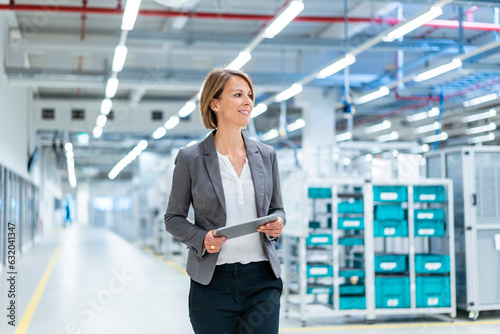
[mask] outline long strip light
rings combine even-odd
[[[104,115],[108,115],[111,110],[112,106],[112,101],[109,99],[104,99],[101,104],[100,112]]]
[[[108,79],[106,88],[105,93],[106,98],[110,99],[114,97],[117,91],[117,90],[119,83],[118,79],[116,78],[112,78]]]
[[[319,80],[320,79],[326,78],[342,70],[347,67],[347,66],[352,64],[355,63],[356,59],[352,54],[347,54],[345,57],[339,60],[319,71],[316,76]]]
[[[98,139],[99,138],[101,137],[103,130],[101,127],[97,126],[93,128],[93,134],[94,138]]]
[[[115,72],[119,72],[123,69],[127,54],[128,50],[126,46],[122,45],[118,45],[115,49],[115,51],[112,66],[112,71]]]
[[[274,129],[271,129],[271,130],[261,136],[260,139],[263,141],[267,141],[278,137],[279,133],[278,130]]]
[[[273,38],[280,32],[304,9],[304,5],[302,1],[297,0],[293,0],[286,9],[282,11],[282,12],[278,17],[274,19],[270,25],[266,28],[262,34],[262,37],[267,38]]]
[[[404,23],[403,25],[388,33],[383,39],[384,42],[391,42],[405,35],[421,26],[439,16],[442,15],[443,12],[441,8],[436,6],[432,6],[429,11],[408,22]]]
[[[196,103],[192,101],[188,101],[179,111],[178,113],[179,117],[183,118],[187,116],[192,113],[195,109],[196,107]]]
[[[442,124],[439,122],[437,121],[431,124],[418,127],[413,130],[415,134],[420,134],[432,131],[434,131],[441,128]]]
[[[141,2],[141,0],[127,0],[127,1],[123,16],[121,28],[123,30],[129,31],[133,29],[138,13]]]
[[[268,107],[267,105],[263,103],[259,103],[258,105],[253,108],[251,112],[251,116],[249,117],[253,118],[258,116],[263,113],[267,111]]]
[[[297,119],[296,121],[288,125],[287,126],[287,130],[290,132],[295,131],[299,129],[304,127],[306,123],[303,119]]]
[[[167,122],[165,122],[164,127],[167,129],[165,130],[170,130],[177,126],[180,120],[179,117],[175,116],[171,116]]]
[[[463,102],[463,106],[466,107],[474,106],[477,105],[492,101],[498,98],[500,94],[496,93],[492,93],[487,95],[471,99]]]
[[[421,82],[432,78],[450,71],[458,68],[462,66],[462,62],[459,58],[454,58],[450,63],[442,65],[421,73],[415,76],[414,76],[413,80],[416,82]]]
[[[380,142],[385,142],[399,139],[399,133],[396,131],[392,131],[391,133],[379,136],[375,139]]]
[[[465,132],[468,135],[474,134],[491,131],[495,130],[497,126],[496,125],[494,122],[492,122],[486,125],[470,128],[466,129]]]
[[[98,116],[96,123],[97,126],[101,128],[105,128],[104,127],[107,121],[107,116],[101,114],[101,115]]]
[[[406,120],[409,122],[413,122],[426,119],[429,117],[434,117],[439,115],[439,109],[438,107],[434,107],[428,111],[421,112],[416,114],[407,116]]]
[[[339,142],[349,140],[352,138],[352,133],[350,132],[345,132],[340,134],[339,134],[335,136],[337,142]]]
[[[159,139],[163,137],[166,133],[167,131],[165,127],[161,126],[152,134],[152,137],[155,139]]]
[[[251,56],[250,52],[245,51],[241,51],[236,59],[233,60],[233,62],[229,64],[226,68],[229,69],[238,70],[242,68],[251,58]]]
[[[479,120],[494,117],[498,114],[497,113],[495,109],[490,109],[489,111],[472,115],[466,116],[462,118],[462,122],[465,123],[473,122]]]
[[[388,87],[384,86],[379,88],[379,89],[375,91],[359,97],[355,100],[355,105],[360,105],[369,102],[387,95],[390,93],[390,89]]]
[[[468,139],[468,142],[472,144],[477,143],[479,143],[487,141],[491,141],[495,139],[495,134],[491,133],[490,134],[481,136],[473,137]]]
[[[392,126],[391,122],[387,120],[386,120],[381,123],[366,127],[364,130],[364,132],[368,134],[377,132],[382,131],[388,129]]]
[[[115,165],[112,169],[108,174],[108,178],[112,180],[114,180],[125,167],[126,167],[133,161],[147,148],[148,144],[147,140],[142,140],[134,147],[135,148],[131,151]]]
[[[69,142],[68,141],[65,145],[66,157],[68,173],[68,181],[71,187],[74,188],[76,187],[77,181],[76,177],[74,160],[73,145]]]
[[[446,132],[442,132],[442,133],[435,135],[428,136],[421,139],[423,143],[429,143],[433,142],[446,140],[448,139],[448,135]]]
[[[277,103],[278,102],[285,101],[303,91],[303,87],[301,84],[295,83],[290,87],[277,95],[275,99]]]

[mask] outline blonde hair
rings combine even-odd
[[[203,85],[200,101],[200,110],[203,123],[206,129],[217,129],[217,120],[215,112],[211,108],[211,103],[212,99],[218,99],[220,96],[228,80],[233,76],[238,76],[247,81],[252,93],[251,99],[254,101],[254,95],[253,93],[254,89],[253,84],[249,76],[242,71],[230,69],[226,69],[218,67],[212,70],[208,75]]]

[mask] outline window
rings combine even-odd
[[[162,121],[163,119],[163,111],[155,110],[153,110],[152,113],[152,120],[155,121]]]
[[[85,110],[81,109],[73,109],[72,112],[72,120],[84,120],[85,118]]]
[[[42,119],[47,120],[54,120],[55,118],[55,109],[51,108],[43,108],[42,111]]]

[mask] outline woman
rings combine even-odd
[[[165,219],[166,230],[188,246],[187,272],[191,279],[189,298],[189,311],[191,323],[196,334],[232,334],[239,333],[278,334],[280,297],[282,289],[280,262],[273,243],[280,234],[285,224],[285,215],[282,203],[276,154],[273,148],[250,139],[241,131],[249,122],[254,102],[253,85],[249,76],[240,71],[216,68],[206,78],[200,100],[200,108],[203,122],[206,128],[215,130],[200,143],[181,149],[176,158],[172,187]],[[258,232],[228,240],[223,237],[215,237],[215,229],[271,214],[278,214],[279,218],[258,228]],[[194,225],[186,219],[191,203],[194,209],[195,219]]]

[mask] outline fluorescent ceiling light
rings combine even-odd
[[[383,39],[384,42],[391,42],[405,35],[421,26],[435,18],[442,15],[442,9],[436,6],[432,6],[430,10],[414,19],[405,23],[399,27],[392,31],[387,34]]]
[[[345,132],[340,134],[339,134],[335,136],[337,142],[345,141],[351,139],[352,137],[352,133],[350,132]]]
[[[192,101],[189,101],[179,110],[178,115],[183,118],[187,116],[193,112],[194,111],[196,107],[196,103]]]
[[[101,104],[100,112],[104,115],[108,115],[111,110],[112,106],[112,101],[109,99],[104,99]]]
[[[450,71],[460,67],[462,66],[462,62],[459,58],[454,58],[450,63],[442,65],[421,73],[415,76],[413,79],[416,82],[421,82],[432,78]]]
[[[93,130],[93,134],[94,138],[100,138],[102,134],[102,128],[98,126],[95,126]]]
[[[98,116],[96,123],[98,127],[103,128],[105,125],[107,121],[107,117],[106,116],[101,114],[101,115]]]
[[[347,54],[345,57],[338,61],[326,67],[319,72],[316,76],[317,78],[322,79],[330,76],[342,70],[349,65],[353,64],[356,61],[355,56],[351,55],[352,54]]]
[[[119,82],[117,78],[110,78],[107,82],[107,84],[105,92],[106,98],[110,99],[114,97],[116,94]]]
[[[355,100],[355,104],[360,105],[374,100],[380,98],[389,94],[390,92],[389,88],[385,86],[384,86],[377,90],[375,91],[359,97]]]
[[[392,132],[388,134],[382,135],[377,137],[376,140],[380,142],[385,142],[393,140],[397,140],[399,137],[399,133],[395,131]]]
[[[304,127],[306,123],[305,122],[303,119],[298,119],[293,123],[292,123],[287,126],[287,130],[290,132],[297,130]]]
[[[295,83],[290,87],[277,95],[275,99],[277,103],[278,102],[285,101],[301,92],[303,90],[303,86],[299,84]]]
[[[364,130],[364,132],[368,134],[377,132],[385,130],[390,128],[392,124],[391,123],[390,121],[386,120],[381,123],[366,127]]]
[[[65,147],[64,145],[66,151],[71,152],[73,150],[73,146],[71,142],[67,142],[65,145]]]
[[[190,142],[186,145],[186,147],[191,146],[199,142],[195,140],[194,140]]]
[[[249,117],[253,118],[258,116],[266,111],[267,111],[268,108],[266,104],[262,103],[259,103],[258,105],[253,108],[251,112],[251,116]]]
[[[465,123],[471,122],[496,116],[497,114],[496,110],[494,109],[490,109],[489,111],[472,115],[466,116],[462,118],[462,122]]]
[[[129,31],[133,29],[138,13],[141,1],[142,0],[127,0],[126,6],[124,12],[122,22],[121,29]]]
[[[444,132],[437,135],[427,136],[429,137],[423,137],[422,140],[423,143],[429,143],[439,141],[447,140],[448,138],[448,134],[445,132]]]
[[[413,122],[425,119],[429,117],[434,117],[439,115],[439,108],[435,107],[434,106],[431,110],[422,112],[412,115],[407,116],[406,120],[409,122]]]
[[[270,25],[265,29],[262,35],[265,38],[272,38],[276,36],[282,30],[304,9],[304,5],[301,1],[293,0],[290,4],[278,17],[274,19]]]
[[[176,126],[177,126],[180,120],[179,121],[179,117],[175,116],[173,116],[166,122],[165,122],[164,126],[167,130],[171,130],[172,129]]]
[[[166,127],[159,127],[152,135],[153,138],[155,139],[159,139],[163,137],[166,133],[168,131],[164,128]]]
[[[420,134],[432,131],[434,131],[441,128],[442,124],[441,123],[436,121],[437,122],[435,122],[431,124],[418,127],[414,129],[414,133],[416,134]]]
[[[267,141],[278,137],[279,133],[278,130],[274,129],[271,130],[261,136],[261,140],[263,141]]]
[[[497,126],[496,125],[494,122],[489,123],[489,124],[472,128],[469,128],[465,130],[465,133],[468,135],[491,131],[495,130]]]
[[[127,54],[127,47],[123,45],[120,45],[115,48],[115,52],[112,65],[112,71],[115,72],[119,72],[123,69]]]
[[[493,133],[489,133],[491,134],[486,135],[469,138],[468,141],[470,143],[479,143],[487,141],[491,141],[495,139],[495,135]]]
[[[241,51],[236,59],[230,64],[225,68],[229,69],[238,70],[244,66],[251,58],[251,54],[249,52],[245,51]]]
[[[463,104],[464,107],[468,107],[477,105],[491,101],[492,101],[498,98],[500,96],[496,93],[491,93],[493,94],[490,94],[472,99],[467,101],[464,101]]]
[[[131,151],[115,165],[108,175],[108,179],[114,180],[123,169],[134,160],[147,148],[148,144],[147,140],[142,140],[134,147],[135,148]]]

